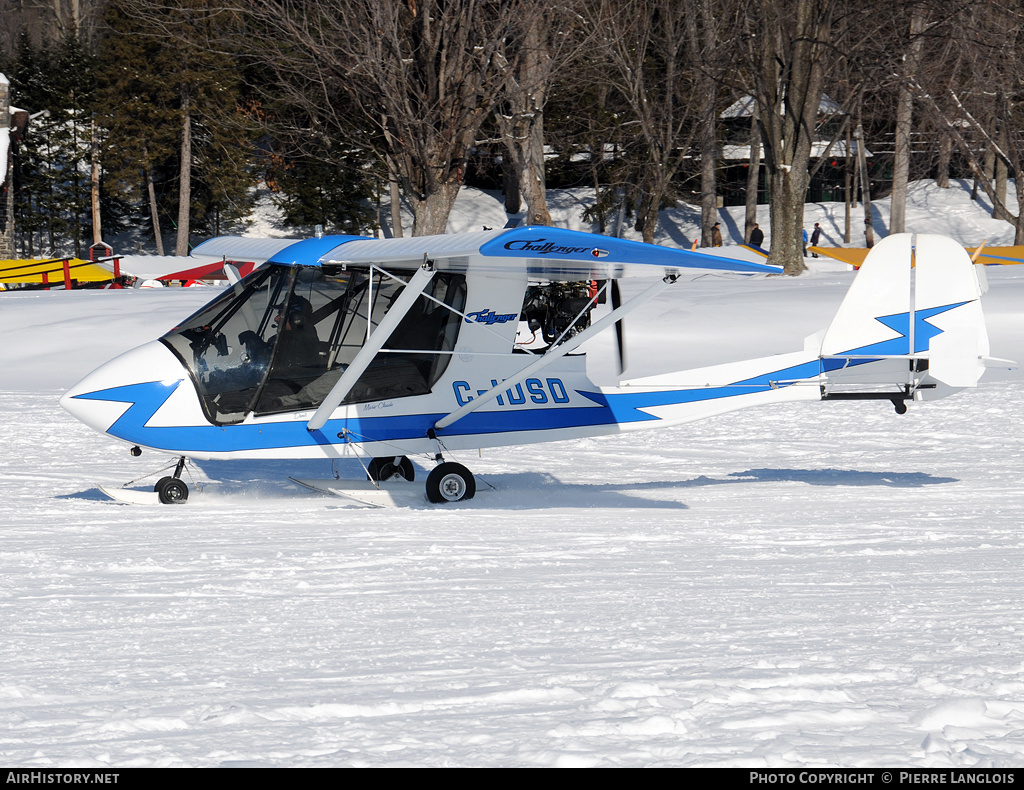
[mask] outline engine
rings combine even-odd
[[[564,334],[567,339],[590,326],[590,314],[595,304],[604,302],[603,282],[593,281],[578,282],[559,282],[532,285],[527,288],[520,318],[535,335],[539,332],[544,341],[550,344]],[[598,293],[598,299],[593,298]]]

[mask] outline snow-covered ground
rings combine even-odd
[[[164,462],[151,452],[133,460],[124,447],[76,422],[56,404],[60,391],[118,352],[161,334],[211,296],[196,290],[0,294],[0,482],[0,764],[24,767],[446,765],[497,766],[1024,766],[1024,446],[1024,378],[1019,371],[992,370],[979,388],[896,415],[888,402],[807,404],[741,412],[675,429],[461,456],[481,484],[476,499],[453,506],[363,510],[299,489],[287,477],[326,477],[325,462],[200,463],[190,470],[204,490],[183,506],[119,506],[103,498],[96,486],[144,475]],[[853,274],[825,267],[799,278],[696,277],[627,321],[630,376],[793,350],[829,321]],[[951,233],[965,244],[1012,242],[963,196],[918,185],[912,230]],[[994,356],[1024,360],[1024,266],[990,268],[986,308]],[[498,225],[482,195],[478,212],[461,204],[453,231]],[[611,348],[607,339],[590,349],[595,378],[610,378]],[[808,207],[809,222],[820,221],[838,207]]]

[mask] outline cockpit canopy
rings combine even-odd
[[[259,415],[318,407],[405,287],[404,281],[377,268],[287,266],[267,264],[233,286],[162,339],[190,370],[209,418],[218,425],[241,422],[249,412]],[[437,273],[350,391],[343,403],[359,403],[428,393],[448,366],[462,320],[467,291],[464,274]]]

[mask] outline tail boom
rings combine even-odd
[[[980,298],[985,289],[977,269],[962,246],[944,236],[899,234],[885,238],[866,258],[829,328],[806,340],[804,351],[630,381],[615,390],[603,390],[601,395],[623,429],[644,427],[652,419],[667,424],[691,421],[750,406],[809,400],[889,400],[900,414],[906,411],[906,402],[938,399],[978,384],[990,349]]]

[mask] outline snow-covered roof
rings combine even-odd
[[[726,144],[721,147],[721,158],[727,160],[734,160],[745,161],[750,159],[750,146],[742,144]],[[812,143],[811,152],[811,157],[822,157],[828,149],[828,141],[819,140]],[[845,140],[838,140],[832,146],[830,156],[845,157],[847,149]],[[857,141],[853,140],[850,149],[850,154],[855,156],[857,149]],[[865,157],[871,157],[872,153],[865,148]],[[762,145],[761,150],[762,161],[764,156]]]
[[[749,118],[753,113],[755,101],[753,96],[747,95],[732,104],[719,115],[720,119]],[[826,116],[843,113],[842,109],[839,104],[826,95],[823,95],[819,107],[819,114]]]

